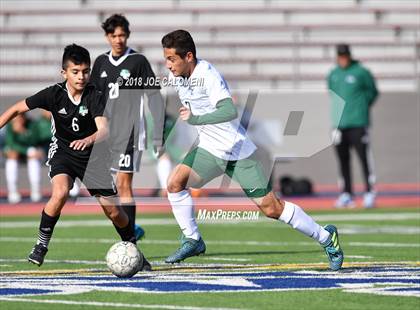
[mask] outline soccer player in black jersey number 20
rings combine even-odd
[[[114,202],[117,194],[109,168],[103,160],[96,160],[90,156],[94,145],[100,147],[108,136],[108,129],[107,120],[103,115],[105,107],[105,101],[101,92],[96,89],[94,85],[89,83],[90,71],[90,56],[88,51],[82,47],[74,44],[65,47],[62,64],[62,75],[65,81],[49,87],[32,96],[18,102],[5,111],[0,117],[0,129],[17,115],[36,108],[40,108],[50,111],[52,115],[53,127],[52,131],[53,135],[48,154],[49,175],[51,179],[52,189],[52,195],[42,211],[37,242],[29,255],[28,260],[36,265],[41,266],[44,260],[53,231],[76,177],[82,180],[91,195],[96,197],[106,215],[113,223],[122,240],[135,243],[134,231],[126,213]],[[93,168],[86,174],[86,168],[93,162]],[[142,270],[150,269],[150,265],[146,264]]]
[[[144,114],[144,95],[147,95],[149,109],[153,117],[153,146],[156,156],[160,156],[163,151],[163,129],[165,110],[165,105],[160,92],[160,86],[155,83],[156,79],[153,71],[146,57],[129,47],[127,42],[130,35],[129,22],[123,15],[115,14],[106,19],[102,25],[107,40],[110,46],[111,50],[98,56],[94,63],[91,76],[91,81],[97,88],[103,92],[107,102],[106,114],[109,120],[110,134],[110,144],[112,160],[111,170],[116,174],[116,183],[121,206],[129,217],[135,229],[136,238],[140,239],[144,234],[143,228],[135,224],[136,208],[132,190],[133,174],[139,170],[142,152],[146,147],[146,128]]]

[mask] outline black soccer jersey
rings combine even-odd
[[[83,150],[73,150],[69,144],[75,140],[83,139],[93,134],[97,131],[95,117],[102,116],[105,108],[105,100],[102,92],[98,91],[94,85],[89,83],[86,86],[79,102],[75,102],[68,92],[65,81],[49,87],[26,99],[26,103],[29,109],[42,108],[51,112],[52,116],[52,126],[53,142],[50,146],[50,154],[59,150],[63,151],[71,156],[84,160],[88,160],[92,150],[92,146]]]
[[[94,84],[105,94],[107,98],[113,99],[117,98],[115,87],[118,85],[118,90],[131,89],[160,89],[160,87],[156,84],[155,75],[146,57],[143,55],[128,47],[124,55],[116,59],[112,56],[111,51],[109,51],[97,57],[93,66],[90,82]]]
[[[115,60],[110,51],[97,57],[93,66],[91,77],[90,81],[98,87],[104,94],[107,100],[105,114],[109,120],[110,124],[110,134],[111,148],[117,152],[122,152],[128,147],[133,147],[140,150],[145,148],[145,126],[143,101],[144,93],[149,91],[154,92],[159,91],[160,87],[156,82],[154,73],[146,57],[140,54],[131,48],[127,48],[125,54]]]

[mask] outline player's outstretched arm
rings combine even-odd
[[[25,113],[25,112],[29,111],[29,109],[27,105],[25,100],[21,100],[9,108],[2,114],[0,116],[0,128],[4,127],[7,123],[19,114]]]
[[[74,141],[70,143],[70,147],[75,150],[83,150],[92,145],[96,142],[96,143],[101,142],[107,139],[109,134],[108,123],[107,118],[102,116],[99,116],[95,117],[95,122],[97,127],[97,131],[93,134],[83,139],[77,140]]]
[[[237,118],[238,114],[237,115],[237,110],[231,98],[226,98],[219,101],[216,106],[216,110],[213,112],[201,115],[193,115],[189,109],[184,107],[180,108],[180,115],[181,119],[186,121],[192,125],[200,125],[215,124],[227,122]]]

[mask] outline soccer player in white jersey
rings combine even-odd
[[[200,187],[221,174],[225,174],[237,181],[241,186],[245,193],[260,209],[267,217],[282,221],[302,233],[320,243],[328,257],[330,268],[335,271],[341,268],[344,256],[339,244],[337,228],[332,225],[320,226],[297,205],[277,198],[255,155],[256,147],[246,134],[246,130],[240,125],[236,108],[232,101],[229,89],[221,74],[209,62],[196,58],[196,49],[192,36],[186,30],[176,30],[162,37],[162,44],[166,66],[171,72],[168,79],[173,82],[183,107],[179,110],[180,118],[197,128],[199,135],[199,145],[187,154],[182,163],[175,167],[168,180],[168,197],[175,217],[183,233],[181,246],[164,261],[168,263],[177,263],[189,257],[199,255],[205,252],[206,248],[195,219],[193,202],[188,187]]]

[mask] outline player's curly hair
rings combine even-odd
[[[73,62],[76,65],[84,64],[88,64],[90,67],[91,61],[89,51],[85,48],[81,46],[77,45],[73,43],[74,44],[68,45],[64,48],[64,51],[62,61],[62,67],[65,71],[66,69],[69,61]]]
[[[127,35],[128,38],[130,34],[129,25],[129,23],[127,19],[124,15],[120,14],[113,14],[104,21],[101,26],[105,33],[106,34],[110,34],[114,33],[114,32],[117,27],[121,27]]]
[[[176,52],[181,58],[185,58],[188,52],[192,53],[196,60],[196,49],[194,41],[192,37],[188,31],[184,30],[176,30],[169,33],[164,36],[161,41],[163,48],[175,48]]]

